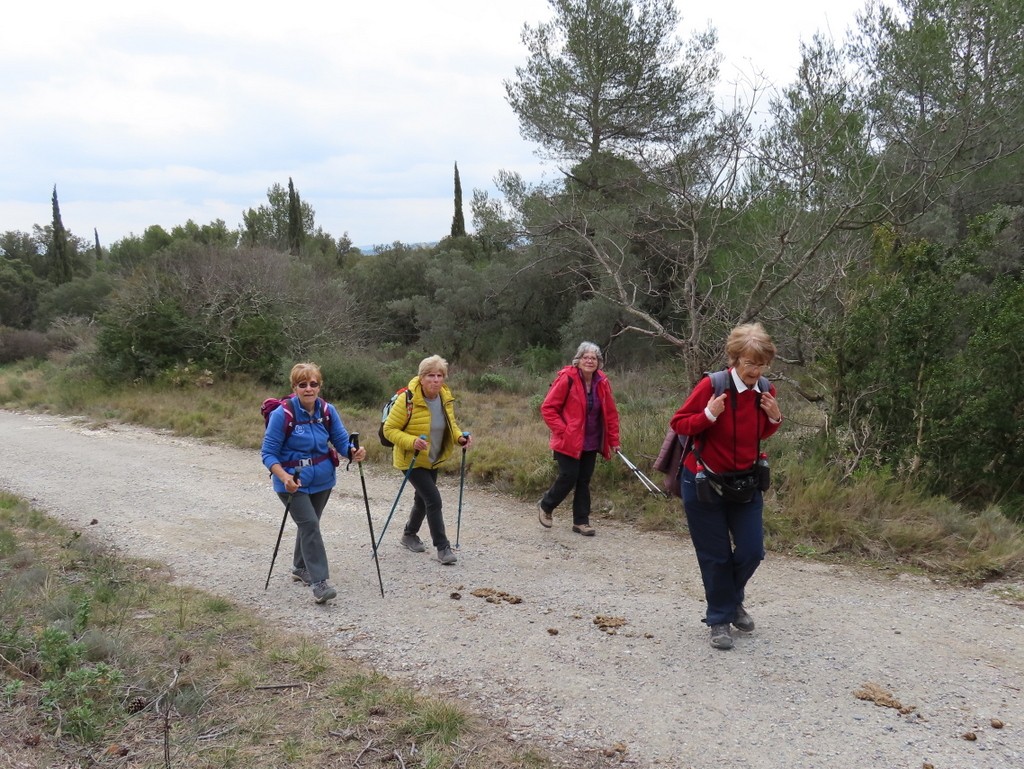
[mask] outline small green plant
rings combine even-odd
[[[43,685],[43,695],[41,706],[55,726],[59,723],[61,731],[68,733],[83,742],[95,742],[104,734],[104,725],[113,714],[120,709],[118,688],[124,679],[119,670],[99,662],[95,667],[84,667],[69,671],[63,676],[46,681]]]
[[[38,652],[40,666],[45,677],[49,679],[59,679],[72,667],[81,661],[84,650],[80,644],[75,643],[68,632],[53,627],[49,627],[42,631],[38,638]]]
[[[24,682],[20,680],[12,680],[7,683],[0,692],[0,699],[4,704],[8,708],[12,706],[15,700],[24,687]]]

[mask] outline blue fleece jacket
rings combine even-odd
[[[269,470],[273,464],[305,459],[314,459],[328,454],[328,444],[333,445],[343,459],[349,457],[350,445],[349,435],[336,409],[318,398],[312,417],[300,407],[297,398],[293,398],[291,406],[296,417],[294,429],[288,440],[284,441],[286,418],[284,408],[280,406],[272,412],[269,418],[261,449],[263,465]],[[334,487],[336,483],[336,469],[328,459],[300,469],[300,493],[313,494]],[[273,489],[279,493],[286,493],[284,485],[278,478],[273,477]],[[323,414],[324,404],[330,415],[329,424],[330,430],[324,425]],[[295,468],[288,468],[293,473]]]

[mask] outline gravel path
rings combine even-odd
[[[0,412],[0,486],[130,555],[166,562],[174,581],[228,597],[267,618],[317,636],[339,652],[425,690],[447,694],[504,725],[510,739],[541,745],[569,767],[617,763],[641,767],[877,767],[1003,769],[1024,766],[1024,609],[984,589],[954,589],[920,578],[891,578],[770,554],[749,587],[747,605],[759,628],[726,653],[708,647],[698,570],[687,539],[637,531],[596,518],[597,537],[573,535],[565,513],[557,511],[553,530],[540,528],[533,505],[466,486],[457,565],[443,567],[428,553],[414,555],[398,545],[410,498],[403,499],[385,536],[380,558],[386,596],[380,597],[356,466],[342,475],[324,517],[324,533],[339,600],[316,607],[308,591],[286,577],[294,528],[289,521],[269,591],[262,590],[282,510],[255,452],[212,446],[125,425],[92,429],[79,419]],[[397,472],[366,465],[364,469],[377,536],[401,482]],[[450,480],[444,493],[447,523],[454,541],[458,489]],[[875,704],[886,691],[910,712]],[[625,622],[607,633],[594,622],[600,616]],[[499,592],[493,601],[472,594],[484,588]],[[873,700],[854,696],[866,686],[875,687]]]

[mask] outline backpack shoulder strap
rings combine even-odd
[[[281,406],[284,412],[285,417],[284,432],[284,440],[286,443],[295,428],[295,407],[292,403],[293,396],[289,396],[281,400]]]
[[[406,419],[405,426],[408,426],[408,424],[411,419],[413,408],[413,394],[410,389],[406,388],[405,391],[406,413]]]
[[[325,428],[330,432],[330,428],[331,414],[328,402],[321,398],[317,398],[319,403],[322,417],[322,422]]]
[[[727,368],[722,370],[713,372],[706,372],[706,376],[710,378],[712,382],[715,397],[720,396],[729,386],[731,374]]]

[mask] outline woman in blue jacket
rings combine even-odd
[[[573,531],[584,536],[594,536],[595,530],[590,523],[591,504],[590,483],[599,453],[607,460],[620,449],[619,416],[609,380],[603,371],[604,357],[598,345],[584,340],[579,346],[570,364],[558,373],[541,406],[541,414],[551,433],[549,444],[558,467],[558,474],[553,484],[538,502],[540,524],[547,529],[553,527],[553,510],[572,492],[573,496]]]
[[[298,363],[291,369],[290,378],[292,391],[297,394],[273,411],[268,420],[261,450],[263,463],[273,476],[273,488],[284,504],[290,503],[290,514],[297,527],[292,573],[293,579],[311,587],[315,601],[320,604],[336,597],[338,591],[328,583],[329,571],[326,553],[320,528],[320,519],[337,479],[329,443],[341,455],[360,462],[365,459],[365,447],[354,452],[347,431],[335,408],[318,397],[323,380],[319,367],[311,363]]]

